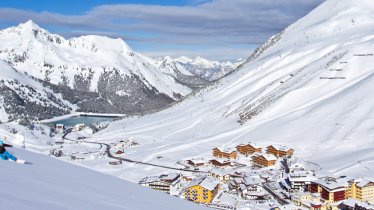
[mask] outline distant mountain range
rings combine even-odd
[[[17,118],[42,119],[75,111],[109,113],[140,114],[159,110],[183,98],[197,88],[201,88],[222,77],[236,68],[237,64],[214,62],[200,58],[190,59],[186,58],[174,59],[167,57],[155,60],[133,51],[123,40],[94,35],[84,36],[76,38],[66,39],[58,35],[50,33],[31,21],[0,31],[0,58],[2,67],[8,70],[7,64],[17,72],[13,79],[8,73],[8,78],[4,78],[0,75],[2,82],[0,87],[7,91],[0,92],[0,105],[2,112],[0,120],[4,121]],[[46,98],[43,104],[37,101],[34,94],[21,94],[19,88],[8,84],[12,81],[17,81],[18,75],[26,74],[29,78],[42,84],[42,89],[34,88],[35,91],[44,92],[50,91],[54,97],[59,97],[61,106],[52,107],[50,99]],[[53,111],[31,113],[22,106],[31,102],[41,107],[50,107]],[[27,87],[30,83],[24,83]]]

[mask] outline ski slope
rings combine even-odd
[[[213,148],[222,145],[235,147],[238,143],[250,141],[256,142],[265,147],[271,144],[282,144],[295,148],[297,156],[316,163],[331,173],[354,176],[374,176],[374,156],[372,152],[374,148],[374,99],[371,95],[374,82],[374,37],[372,29],[374,28],[374,2],[367,0],[348,1],[327,0],[309,14],[273,37],[256,51],[240,68],[220,81],[197,93],[171,108],[158,113],[138,118],[132,118],[112,123],[109,128],[92,136],[93,139],[108,142],[130,137],[136,139],[141,145],[129,149],[125,152],[128,158],[162,164],[175,165],[178,160],[210,154]],[[134,165],[129,165],[122,168],[128,172],[124,174],[112,173],[131,180],[138,180],[146,174],[162,173],[159,169]],[[99,170],[102,166],[86,164]]]
[[[109,209],[114,210],[143,210],[147,209],[162,210],[176,209],[187,210],[197,210],[206,208],[150,189],[144,188],[136,184],[97,172],[48,157],[23,150],[10,148],[10,151],[20,158],[28,160],[33,165],[20,165],[10,161],[0,161],[1,169],[2,189],[0,193],[1,209],[14,209],[31,210],[48,209],[61,210],[65,209],[76,210],[88,209],[93,210]]]

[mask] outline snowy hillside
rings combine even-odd
[[[3,189],[0,193],[2,209],[9,209],[35,210],[44,209],[72,209],[80,210],[84,209],[97,210],[105,209],[142,210],[148,209],[161,210],[175,209],[188,210],[206,209],[201,206],[161,193],[157,192],[117,178],[47,157],[18,149],[8,149],[13,153],[20,158],[28,160],[33,165],[21,165],[8,161],[0,161],[2,184]]]
[[[222,145],[235,146],[241,142],[254,141],[264,145],[277,143],[286,145],[294,148],[298,156],[321,165],[323,169],[328,170],[333,173],[347,175],[373,175],[374,159],[372,152],[374,145],[372,140],[374,135],[374,98],[370,97],[374,82],[374,38],[372,29],[374,28],[374,3],[369,0],[348,1],[328,0],[312,12],[292,25],[260,47],[239,69],[218,82],[171,108],[152,115],[115,122],[107,129],[93,136],[93,138],[108,141],[128,137],[136,138],[140,145],[125,152],[129,158],[157,163],[174,163],[181,159],[210,154],[212,148]],[[144,173],[160,173],[159,169],[133,165],[125,169],[129,173],[121,176],[136,180]]]

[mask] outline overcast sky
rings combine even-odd
[[[179,0],[137,0],[55,0],[0,0],[0,27],[5,28],[31,19],[42,27],[52,32],[57,33],[67,38],[74,36],[93,34],[104,35],[115,38],[121,37],[135,50],[152,57],[160,57],[168,55],[174,57],[185,55],[191,57],[200,56],[216,60],[234,60],[241,57],[247,57],[253,49],[273,35],[308,13],[320,4],[324,0]]]

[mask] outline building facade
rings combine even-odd
[[[157,176],[151,177],[147,177],[143,179],[139,182],[140,185],[154,189],[168,194],[175,195],[177,192],[177,188],[180,187],[180,183],[181,175],[176,173],[172,174],[170,174]]]
[[[248,156],[249,155],[251,155],[257,152],[260,153],[262,152],[262,148],[253,143],[248,143],[246,144],[241,144],[236,147],[237,150],[240,154]]]
[[[347,189],[347,193],[346,197],[348,198],[352,198],[356,199],[360,201],[370,202],[374,201],[374,183],[372,180],[364,179],[354,179],[356,180],[351,180],[347,183],[349,183],[349,185]]]
[[[211,203],[212,201],[219,191],[220,186],[219,184],[219,180],[216,179],[211,177],[206,177],[204,178],[199,178],[191,181],[188,185],[183,191],[183,192],[185,199],[192,201],[196,203]]]
[[[237,157],[237,152],[226,148],[222,149],[223,148],[214,148],[213,151],[213,156],[215,157],[229,159],[236,159]]]
[[[273,155],[265,154],[260,154],[252,157],[253,164],[262,167],[267,167],[274,166],[276,163],[277,158]]]
[[[333,203],[345,200],[346,198],[346,190],[348,186],[348,185],[347,181],[343,179],[325,178],[324,179],[320,179],[312,181],[308,189],[311,193],[319,193],[322,199],[330,203]]]
[[[267,147],[267,154],[272,154],[277,157],[285,157],[292,156],[294,154],[294,150],[285,146],[275,145],[271,145]]]

